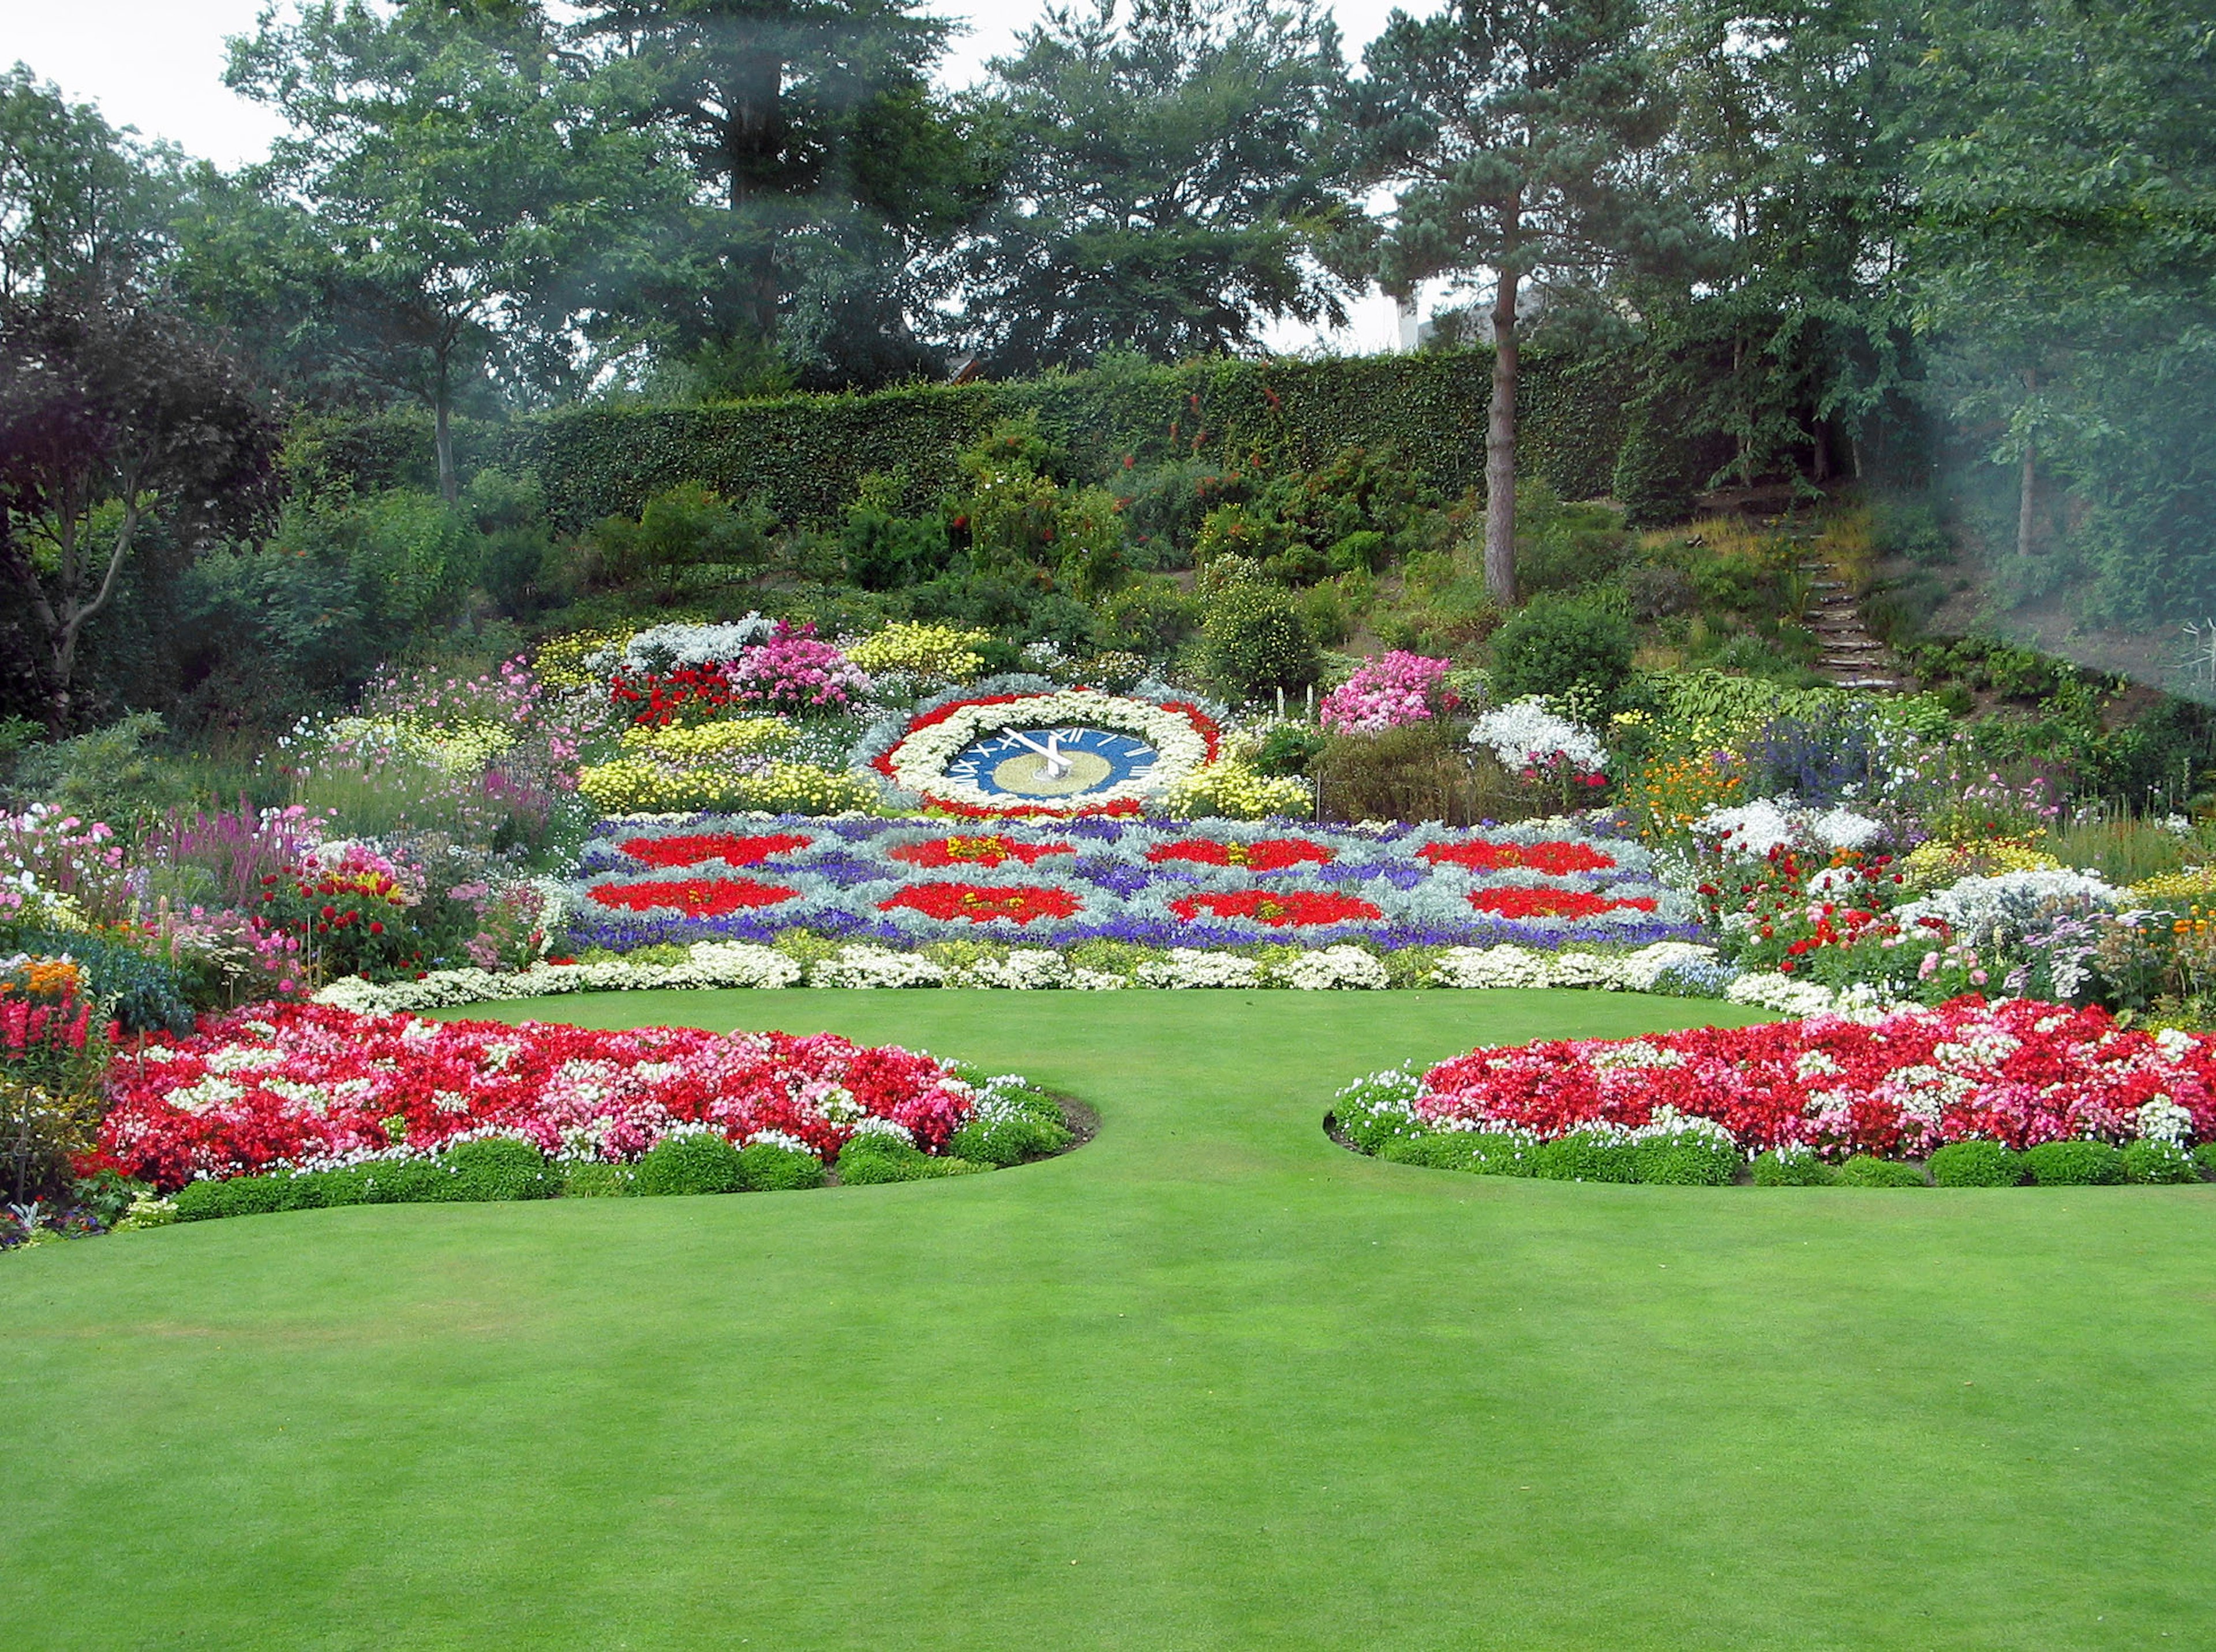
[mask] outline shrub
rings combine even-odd
[[[1533,1145],[1528,1139],[1505,1133],[1440,1131],[1412,1137],[1388,1139],[1376,1155],[1388,1161],[1479,1174],[1530,1176]]]
[[[1437,718],[1378,733],[1327,737],[1312,766],[1325,818],[1339,820],[1438,820],[1449,825],[1468,825],[1482,817],[1509,820],[1519,813],[1505,797],[1490,795],[1479,787],[1472,765],[1454,744],[1447,723]],[[1501,793],[1510,789],[1505,777],[1494,764],[1488,771]]]
[[[825,1171],[822,1161],[812,1152],[783,1147],[773,1142],[757,1142],[741,1149],[739,1156],[746,1188],[751,1191],[781,1191],[819,1188],[823,1183]]]
[[[1139,580],[1105,598],[1099,606],[1103,625],[1103,641],[1111,647],[1155,660],[1166,659],[1199,625],[1201,611],[1198,603],[1173,580],[1164,579]]]
[[[2196,1145],[2193,1151],[2193,1158],[2197,1167],[2205,1175],[2216,1176],[2216,1141],[2205,1141]]]
[[[852,1137],[845,1145],[835,1164],[843,1185],[868,1185],[926,1179],[934,1174],[930,1158],[911,1144],[889,1133],[872,1132]]]
[[[1676,421],[1659,416],[1653,403],[1640,405],[1630,415],[1611,479],[1613,495],[1624,508],[1626,525],[1635,528],[1668,526],[1686,521],[1693,514],[1700,477],[1696,448],[1681,434]]]
[[[1930,1157],[1928,1166],[1933,1183],[1943,1187],[1977,1187],[2016,1186],[2025,1178],[2022,1157],[1999,1142],[1973,1139],[1942,1145]]]
[[[563,1192],[569,1197],[617,1197],[631,1195],[636,1192],[634,1168],[629,1164],[594,1160],[572,1162],[566,1169]]]
[[[2123,1151],[2125,1177],[2129,1182],[2158,1184],[2194,1182],[2201,1180],[2201,1169],[2194,1156],[2177,1143],[2158,1138],[2145,1138],[2128,1144]]]
[[[1788,1186],[1823,1186],[1836,1184],[1840,1176],[1810,1150],[1788,1148],[1763,1151],[1753,1159],[1751,1169],[1754,1185],[1766,1187]]]
[[[360,1176],[361,1203],[399,1203],[438,1201],[446,1197],[446,1174],[435,1162],[411,1158],[374,1162],[357,1167],[351,1173]]]
[[[723,1136],[711,1130],[692,1129],[668,1133],[642,1157],[636,1167],[636,1192],[647,1196],[711,1194],[742,1191],[748,1184],[740,1149]]]
[[[1654,1185],[1727,1186],[1735,1181],[1743,1159],[1731,1141],[1690,1132],[1640,1142],[1635,1151],[1639,1181]]]
[[[946,1150],[953,1157],[982,1164],[1005,1167],[1061,1151],[1074,1139],[1067,1127],[1021,1111],[986,1121],[973,1121],[952,1134]]]
[[[1242,581],[1220,591],[1209,603],[1203,629],[1205,670],[1221,691],[1234,699],[1253,699],[1276,687],[1296,690],[1315,681],[1321,666],[1316,645],[1299,602],[1282,590]]]
[[[1586,1182],[1634,1182],[1640,1180],[1640,1145],[1591,1132],[1576,1132],[1538,1145],[1530,1155],[1531,1174],[1539,1178]]]
[[[1864,1154],[1851,1157],[1839,1168],[1838,1179],[1843,1185],[1869,1188],[1918,1187],[1928,1185],[1924,1173],[1913,1165]]]
[[[289,1177],[281,1173],[219,1181],[200,1181],[188,1183],[175,1195],[175,1220],[194,1221],[277,1212],[289,1207],[287,1201]]]
[[[561,1190],[563,1176],[550,1166],[544,1154],[531,1143],[507,1137],[489,1137],[456,1144],[438,1155],[435,1164],[447,1178],[441,1196],[447,1201],[461,1202],[490,1202],[552,1197]]]
[[[2022,1157],[2033,1181],[2041,1185],[2099,1185],[2118,1183],[2125,1179],[2125,1158],[2121,1150],[2107,1143],[2088,1140],[2061,1140],[2039,1144],[2027,1151]]]
[[[1505,703],[1534,695],[1558,696],[1580,690],[1608,706],[1615,703],[1631,673],[1634,642],[1628,623],[1591,605],[1572,600],[1537,598],[1501,626],[1492,639],[1494,663],[1491,683],[1496,697]]]

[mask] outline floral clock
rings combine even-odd
[[[1220,734],[1213,721],[1190,703],[1151,701],[1082,687],[1047,691],[984,695],[948,702],[909,719],[870,765],[897,785],[941,808],[965,814],[1000,816],[1137,813],[1143,801],[1216,759]]]

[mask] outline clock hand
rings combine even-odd
[[[1059,734],[1049,734],[1049,744],[1043,746],[1012,727],[1004,727],[1002,733],[1040,755],[1045,759],[1041,770],[1042,778],[1058,781],[1069,772],[1070,761],[1059,752]]]

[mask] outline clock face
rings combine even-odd
[[[1145,787],[1160,757],[1154,747],[1131,734],[1087,727],[1034,728],[1012,726],[975,740],[950,758],[944,771],[949,780],[965,783],[983,793],[1025,800],[1080,799],[1122,786]]]

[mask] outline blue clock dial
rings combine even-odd
[[[985,792],[1031,799],[1060,799],[1082,796],[1148,778],[1158,761],[1158,752],[1142,740],[1125,733],[1088,728],[1009,728],[976,740],[956,754],[943,771],[948,779],[965,782]]]

